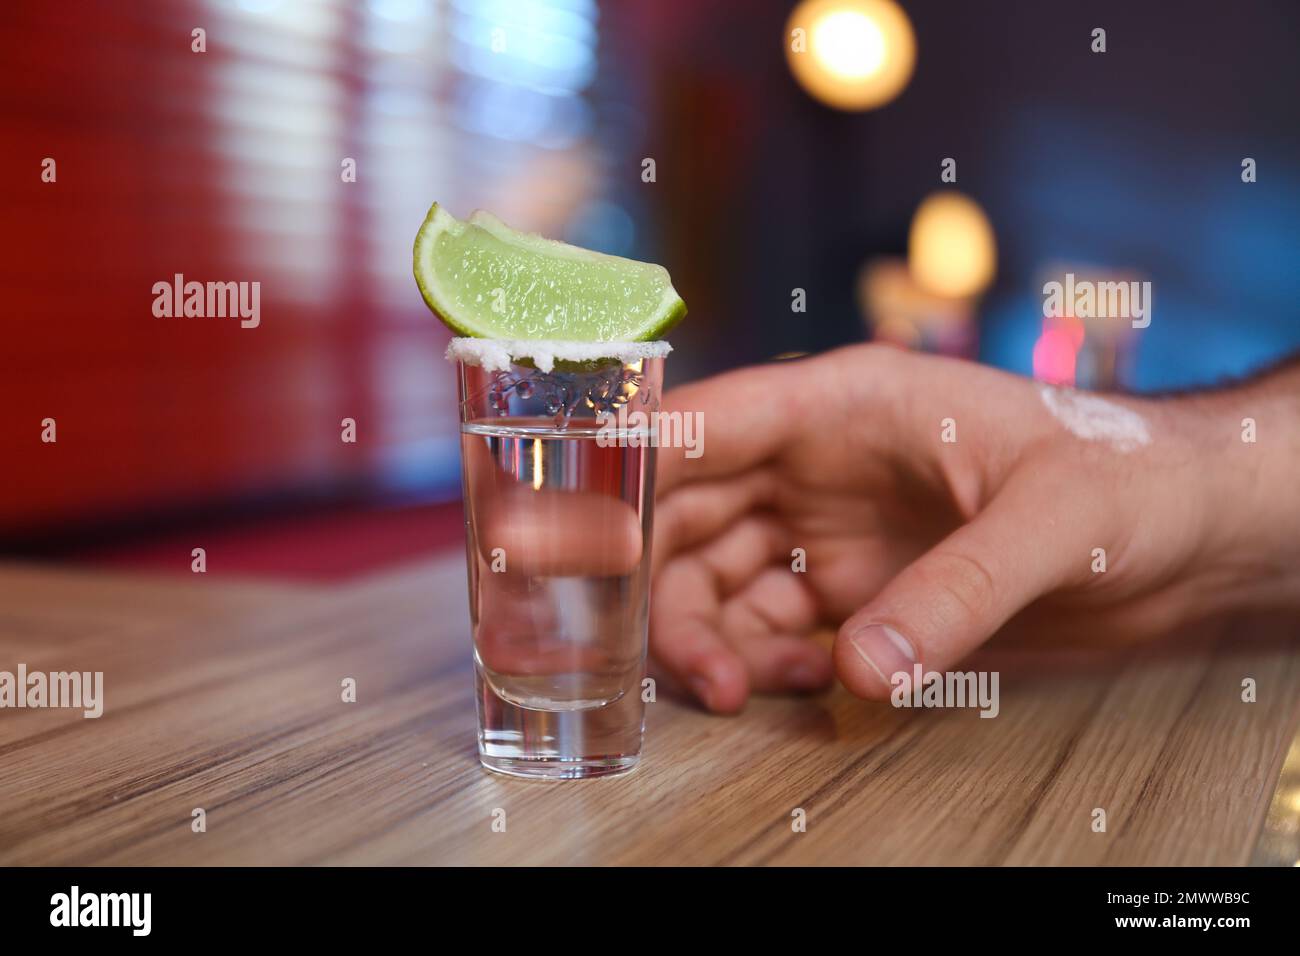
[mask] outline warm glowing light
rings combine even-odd
[[[541,439],[534,439],[532,452],[533,462],[533,474],[532,483],[534,490],[540,490],[544,483],[544,454]]]
[[[785,37],[787,59],[794,77],[807,92],[828,105],[842,110],[863,110],[880,106],[896,97],[910,79],[915,61],[915,38],[909,19],[893,0],[805,0],[790,14]]]
[[[859,271],[855,285],[856,298],[862,315],[875,340],[889,342],[911,349],[970,358],[976,345],[975,300],[938,295],[920,286],[913,277],[904,258],[876,257],[864,263]]]
[[[814,24],[811,39],[812,52],[829,71],[846,80],[861,80],[878,73],[884,64],[886,56],[885,39],[876,23],[866,15],[854,10],[842,10],[828,14]]]
[[[905,316],[889,316],[881,319],[875,325],[873,338],[878,341],[889,342],[896,344],[908,349],[914,349],[920,347],[922,343],[921,333],[914,322]]]
[[[970,297],[982,292],[992,280],[996,269],[996,243],[992,227],[980,206],[970,198],[955,192],[935,193],[923,201],[914,216],[909,234],[909,269],[919,285],[936,294],[953,297]]]

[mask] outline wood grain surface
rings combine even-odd
[[[839,689],[814,697],[757,699],[738,717],[710,717],[671,694],[665,683],[648,712],[644,761],[631,775],[586,781],[532,782],[494,776],[478,766],[463,561],[458,554],[338,587],[248,584],[199,575],[152,578],[20,565],[0,565],[0,669],[104,671],[105,712],[99,720],[68,710],[0,710],[0,864],[1237,864],[1280,861],[1260,850],[1266,819],[1294,834],[1300,793],[1270,803],[1300,716],[1300,619],[1271,616],[1209,624],[1140,649],[1057,647],[1049,634],[1033,646],[987,648],[969,666],[1001,672],[1001,708],[994,720],[972,711],[911,711],[857,701]],[[344,677],[357,679],[358,702],[340,700]],[[1258,702],[1240,700],[1245,677],[1257,680]],[[207,831],[192,832],[191,811],[206,810]],[[1093,809],[1107,810],[1107,832],[1093,832]],[[806,814],[806,833],[791,829],[795,809]],[[492,830],[495,810],[505,810],[505,832]]]

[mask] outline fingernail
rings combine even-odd
[[[915,651],[910,643],[898,632],[884,625],[872,624],[858,631],[849,637],[850,643],[858,654],[880,679],[885,689],[892,689],[893,685],[891,679],[895,673],[901,671],[911,675],[913,666],[917,660]]]
[[[690,678],[689,683],[698,699],[707,707],[709,707],[709,701],[710,685],[707,679],[700,676]]]

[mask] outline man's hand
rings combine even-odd
[[[809,690],[827,685],[834,673],[859,697],[886,699],[892,674],[919,662],[928,670],[945,670],[1010,622],[1056,637],[1128,638],[1159,634],[1182,622],[1242,600],[1293,600],[1294,543],[1248,511],[1268,498],[1254,489],[1253,478],[1295,497],[1275,459],[1239,438],[1241,395],[1165,401],[1106,397],[1111,412],[1140,426],[1147,440],[1118,441],[1087,425],[1099,408],[1070,409],[1076,396],[998,371],[980,365],[857,345],[807,360],[742,370],[675,390],[667,395],[665,409],[704,413],[705,455],[687,460],[680,449],[660,449],[650,650],[713,711],[735,712],[753,691]],[[827,624],[839,631],[831,654],[806,637]],[[806,572],[792,570],[794,548],[806,554]],[[1259,396],[1258,408],[1279,404]]]

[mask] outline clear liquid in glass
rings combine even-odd
[[[644,712],[642,688],[645,666],[654,452],[645,434],[606,429],[603,442],[595,420],[494,417],[461,423],[470,589],[481,759],[489,769],[530,776],[581,777],[620,772],[635,767],[641,747]]]

